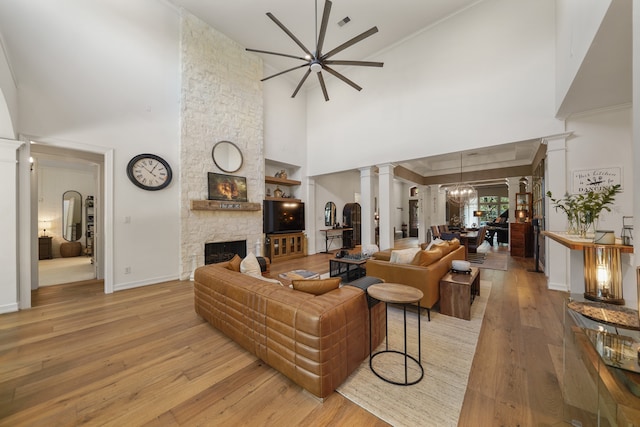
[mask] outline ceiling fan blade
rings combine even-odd
[[[316,55],[320,57],[322,49],[328,24],[332,3],[330,0],[326,0],[323,13],[321,25],[316,46]]]
[[[326,54],[321,57],[321,60],[324,60],[355,44],[360,41],[378,32],[378,28],[374,26],[370,29],[353,38],[339,46],[335,48]]]
[[[328,60],[323,62],[325,64],[336,65],[343,65],[362,66],[379,67],[383,67],[384,63],[382,62],[363,61],[341,60]]]
[[[362,88],[363,87],[361,87],[343,75],[330,68],[331,67],[324,66],[323,69],[344,82],[351,86],[355,89],[361,92]]]
[[[311,57],[313,57],[313,54],[302,44],[300,40],[283,25],[274,15],[269,12],[268,11],[267,16],[275,22],[293,41],[306,53]]]
[[[293,55],[286,54],[269,51],[262,50],[256,49],[246,48],[245,50],[247,51],[266,54],[275,55],[286,57],[303,60],[304,61],[309,61],[306,58]]]
[[[283,71],[267,77],[266,77],[260,80],[263,81],[265,81],[269,79],[273,78],[291,71],[304,67],[308,66],[308,64],[303,64],[298,66],[297,66]]]
[[[291,97],[293,98],[295,97],[305,81],[310,74],[311,73],[311,69],[309,68],[300,81],[296,88]]]
[[[329,99],[325,83],[321,72],[317,72],[317,74],[320,84],[325,100],[325,101],[329,101]]]

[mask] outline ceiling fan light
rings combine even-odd
[[[316,73],[321,71],[322,69],[322,65],[317,61],[313,61],[312,63],[311,61],[310,67],[311,71]]]

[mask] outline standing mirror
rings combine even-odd
[[[336,205],[332,202],[327,202],[325,206],[325,226],[332,226],[335,224],[336,216]]]
[[[243,157],[239,148],[233,143],[229,141],[220,141],[213,146],[212,154],[213,160],[216,166],[224,172],[231,173],[238,171],[243,163]]]
[[[64,239],[71,242],[79,240],[82,236],[82,201],[81,194],[77,191],[67,191],[63,193],[62,234]]]

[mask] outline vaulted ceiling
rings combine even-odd
[[[397,44],[408,38],[476,5],[485,0],[396,0],[388,2],[360,0],[333,0],[330,19],[324,46],[330,50],[375,25],[379,32],[344,50],[334,59],[364,60]],[[304,53],[265,13],[270,12],[310,49],[315,45],[316,23],[322,16],[324,0],[245,0],[223,1],[188,0],[162,0],[179,8],[183,8],[245,47],[298,55]],[[574,113],[631,102],[631,36],[630,1],[614,0],[611,12],[603,23],[594,43],[563,104],[559,106],[558,115],[562,119]],[[55,19],[47,19],[48,12],[42,5],[56,7],[48,2],[39,5],[36,0],[31,7],[28,0],[26,4],[0,1],[0,34],[15,71],[20,75],[19,79],[28,79],[31,73],[46,71],[35,65],[43,62],[38,56],[48,57],[48,52],[37,52],[30,43],[27,30],[46,34],[48,39],[59,38]],[[531,164],[540,145],[540,140],[516,142],[463,153],[463,171],[473,171],[491,168],[506,168]],[[455,174],[460,171],[460,152],[446,155],[413,160],[399,164],[405,169],[426,178],[440,175]],[[259,53],[265,62],[265,74],[269,75],[300,64],[298,60]],[[278,77],[286,79],[294,88],[304,69]],[[348,66],[343,71],[348,76]],[[348,18],[348,23],[339,25]]]

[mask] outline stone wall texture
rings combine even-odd
[[[262,61],[254,55],[248,53],[238,44],[185,11],[183,12],[181,50],[182,57],[180,173],[181,199],[181,264],[180,277],[185,281],[196,267],[204,264],[204,243],[243,240],[247,240],[247,252],[255,252],[256,241],[262,241],[262,211],[191,211],[190,200],[206,200],[208,196],[207,172],[225,173],[217,168],[213,161],[211,151],[216,142],[226,140],[234,142],[243,153],[243,166],[232,175],[247,177],[248,202],[261,203],[264,198],[263,105],[262,82]]]

